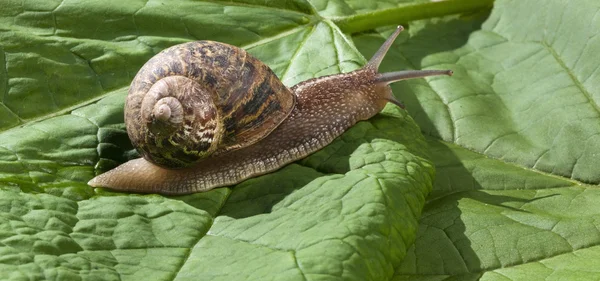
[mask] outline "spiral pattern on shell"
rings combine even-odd
[[[125,107],[125,121],[130,139],[138,151],[148,160],[163,167],[174,168],[189,166],[208,157],[250,145],[265,137],[287,117],[295,105],[295,96],[287,87],[283,85],[271,69],[245,51],[232,45],[210,41],[199,41],[177,45],[164,50],[148,61],[140,70],[131,84]]]

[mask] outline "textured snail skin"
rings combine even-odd
[[[144,193],[183,194],[206,191],[216,187],[232,185],[249,178],[271,172],[308,155],[326,146],[350,127],[359,121],[369,119],[382,110],[388,101],[400,105],[393,96],[389,83],[403,79],[444,74],[451,75],[451,71],[410,71],[380,74],[376,69],[395,38],[402,29],[400,28],[391,36],[365,67],[356,71],[311,79],[300,83],[291,88],[296,100],[295,105],[287,118],[267,136],[251,145],[225,153],[213,155],[191,167],[180,169],[170,169],[161,167],[141,158],[127,162],[116,168],[98,176],[88,183],[92,186],[99,186],[117,190],[132,191]]]

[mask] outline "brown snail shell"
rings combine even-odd
[[[399,26],[364,67],[352,72],[320,77],[301,82],[287,90],[266,66],[235,47],[221,43],[205,41],[173,47],[158,55],[160,59],[152,58],[137,76],[149,77],[132,82],[132,93],[127,100],[126,117],[128,131],[132,140],[145,157],[129,161],[91,180],[88,184],[114,189],[147,193],[182,194],[207,191],[213,188],[235,184],[249,178],[271,172],[312,153],[327,145],[358,121],[369,119],[382,110],[388,102],[404,107],[394,97],[388,84],[402,80],[437,75],[452,75],[451,70],[410,70],[379,74],[378,68],[383,58],[403,27]],[[140,88],[147,89],[160,80],[195,93],[205,88],[214,90],[218,94],[212,95],[215,107],[206,104],[206,100],[192,98],[193,107],[184,108],[187,104],[181,103],[182,109],[170,98],[162,100],[151,93],[149,101],[142,101],[144,97]],[[175,133],[175,137],[165,137],[163,125],[157,125],[150,120],[169,120],[176,124],[182,122],[190,126],[197,126],[205,130],[196,138],[201,141],[200,148],[184,146],[188,140],[180,139],[187,134]],[[228,70],[241,69],[250,62],[257,66],[255,72],[266,76],[254,76],[246,82],[239,82],[239,74],[231,74]],[[181,112],[194,112],[205,107],[204,117],[187,121],[189,117],[179,117]],[[193,163],[196,157],[210,152],[209,156],[188,167],[172,170],[163,166]],[[190,77],[204,77],[209,86],[198,86],[186,81]],[[217,64],[217,68],[209,69],[192,61],[199,57],[204,61]],[[233,95],[224,85],[231,86],[236,94],[243,85],[253,85],[241,95]],[[193,51],[193,44],[201,44],[207,58]],[[215,135],[220,131],[224,133],[203,144],[203,137]],[[222,124],[217,121],[212,122],[214,116],[221,116]],[[141,119],[149,114],[155,119]],[[242,122],[238,124],[228,124],[233,120]],[[145,129],[141,124],[149,124],[149,129]],[[181,80],[180,73],[184,73],[186,78]],[[268,112],[275,116],[262,116]],[[235,61],[242,65],[231,66]],[[153,104],[145,110],[146,103]],[[183,147],[183,152],[176,150]],[[166,152],[165,157],[159,155]]]
[[[125,107],[125,121],[130,139],[143,157],[156,164],[164,167],[177,168],[189,166],[213,154],[222,153],[250,145],[265,137],[281,123],[290,114],[295,103],[295,95],[285,86],[281,82],[269,67],[250,55],[245,50],[223,43],[211,41],[199,41],[177,45],[164,50],[148,61],[140,70],[131,84]]]

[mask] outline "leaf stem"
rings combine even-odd
[[[493,4],[493,0],[443,0],[445,1],[430,2],[405,5],[389,9],[382,10],[345,17],[333,18],[332,21],[337,24],[344,33],[355,33],[372,29],[383,26],[395,25],[421,19],[444,16],[453,14],[471,12],[481,10],[487,8],[491,8]]]

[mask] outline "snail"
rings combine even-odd
[[[305,157],[327,145],[358,121],[369,119],[382,110],[388,102],[404,107],[394,97],[388,84],[406,79],[438,75],[453,75],[451,70],[414,70],[385,73],[378,73],[379,65],[395,39],[404,28],[398,26],[394,33],[389,37],[364,67],[352,72],[314,78],[301,82],[290,88],[284,86],[271,69],[242,49],[227,44],[211,41],[200,41],[181,44],[165,49],[149,60],[140,70],[131,84],[125,106],[125,121],[129,138],[143,157],[127,162],[92,179],[88,185],[132,192],[169,194],[173,195],[207,191],[219,187],[237,184],[249,178],[275,171],[290,163]]]

